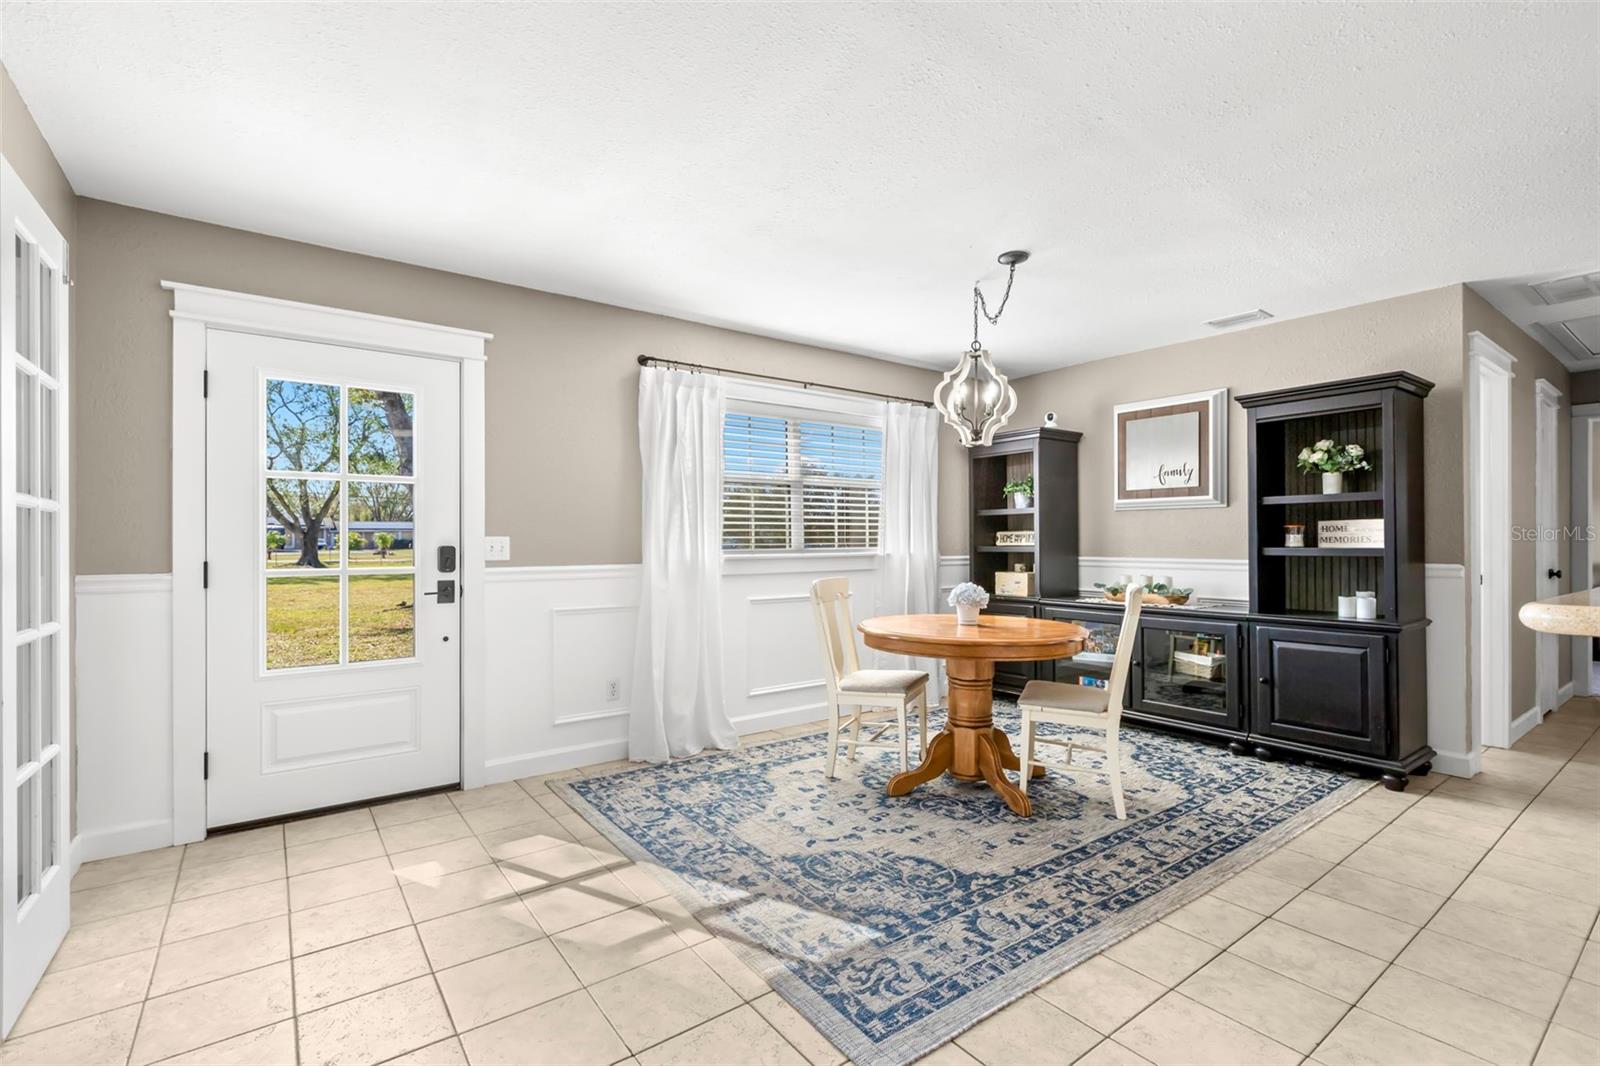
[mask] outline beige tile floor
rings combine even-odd
[[[0,1054],[2,1062],[350,1063],[842,1063],[843,1056],[663,892],[648,868],[624,860],[539,778],[320,817],[87,865],[74,882],[73,929]],[[1600,702],[1576,700],[1511,749],[1485,752],[1483,775],[1470,781],[1433,776],[1403,795],[1375,789],[1216,890],[1021,999],[924,1060],[948,1063],[1593,1063],[1600,1060]]]

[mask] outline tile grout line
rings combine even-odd
[[[1396,953],[1394,960],[1388,962],[1384,969],[1378,973],[1373,981],[1362,994],[1356,1003],[1351,1004],[1341,1016],[1340,1018],[1323,1038],[1319,1041],[1310,1054],[1310,1056],[1314,1056],[1327,1040],[1350,1013],[1359,1007],[1360,1002],[1383,977],[1388,974],[1390,969],[1399,966],[1398,959],[1422,931],[1428,927],[1425,923],[1424,925],[1417,927],[1417,933],[1412,934],[1407,940],[1405,945],[1401,947],[1400,951]],[[1468,878],[1479,867],[1509,830],[1531,808],[1533,804],[1538,798],[1549,786],[1550,782],[1554,781],[1556,776],[1571,763],[1572,756],[1570,754],[1562,763],[1560,768],[1546,781],[1545,785],[1540,788],[1539,792],[1533,794],[1527,803],[1519,811],[1516,818],[1497,833],[1495,840],[1484,852],[1468,872]],[[1383,1019],[1424,1037],[1468,1053],[1473,1054],[1469,1049],[1461,1048],[1447,1040],[1441,1040],[1437,1037],[1431,1036],[1402,1023],[1396,1022],[1392,1019],[1385,1018]],[[1460,885],[1438,906],[1430,916],[1428,920],[1431,922],[1449,901],[1455,898],[1455,891],[1459,891]],[[1536,1057],[1540,1047],[1542,1046],[1545,1034],[1542,1032],[1539,1043],[1534,1046],[1534,1057]],[[1440,981],[1440,983],[1448,985],[1450,987],[1460,987],[1454,985],[1447,981]],[[1474,993],[1467,989],[1458,989],[1473,995],[1479,995],[1478,993]],[[1400,968],[1415,973],[1408,967],[1401,966]],[[1547,1033],[1549,1021],[1547,1019],[1545,1033]],[[1460,883],[1465,884],[1466,878]],[[1439,980],[1436,978],[1430,978],[1428,979]],[[1429,977],[1429,975],[1421,975],[1425,977]],[[1376,1015],[1379,1017],[1385,1017],[1381,1015]],[[1517,1008],[1507,1008],[1514,1010]],[[1576,748],[1573,754],[1576,754]],[[1591,736],[1595,735],[1591,732]]]

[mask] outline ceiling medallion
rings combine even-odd
[[[962,354],[957,365],[946,373],[934,392],[934,404],[947,423],[955,429],[962,445],[969,448],[992,443],[995,433],[1007,423],[1017,406],[1017,395],[1005,376],[998,371],[989,352],[983,348],[979,339],[979,314],[991,324],[997,324],[1009,298],[1017,265],[1028,260],[1030,253],[1021,250],[1003,253],[997,260],[1009,268],[1005,291],[995,312],[991,315],[979,286],[975,284],[973,291],[973,338],[970,349]]]

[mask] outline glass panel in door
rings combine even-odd
[[[262,662],[268,671],[407,660],[415,656],[414,619],[416,596],[416,403],[411,393],[342,384],[270,379],[265,382],[264,436],[261,451],[265,523],[259,550],[262,587]]]

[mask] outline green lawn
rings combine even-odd
[[[414,565],[414,550],[409,548],[401,549],[389,549],[386,557],[380,557],[380,553],[374,549],[351,550],[349,564],[352,568],[367,567],[409,567]],[[267,568],[275,569],[296,567],[299,557],[299,551],[285,549],[268,552]],[[337,550],[327,549],[320,554],[324,564],[331,567],[338,564]]]
[[[335,576],[269,578],[267,596],[267,664],[269,669],[335,664],[339,661],[338,602],[339,578]],[[349,641],[351,662],[368,662],[411,657],[414,653],[414,579],[412,575],[360,574],[349,577]]]

